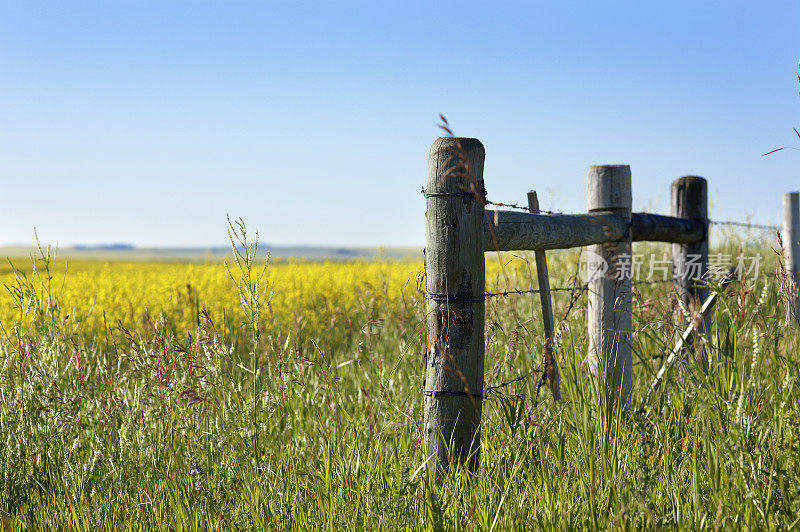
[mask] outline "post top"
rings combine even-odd
[[[538,213],[540,209],[539,204],[538,198],[537,194],[535,190],[530,190],[527,194],[528,204],[530,212]]]
[[[478,139],[453,137],[439,137],[431,146],[428,165],[428,178],[426,188],[428,194],[435,194],[441,196],[462,196],[472,198],[485,198],[485,192],[483,182],[483,170],[485,155],[484,147]]]
[[[631,174],[630,165],[615,164],[613,165],[594,165],[589,167],[587,180],[588,211],[613,209],[632,210]]]
[[[695,175],[685,175],[678,178],[673,181],[673,185],[687,184],[698,183],[707,184],[707,180],[703,177]]]
[[[479,139],[475,138],[461,137],[439,137],[431,145],[430,153],[432,154],[440,150],[455,147],[460,144],[461,148],[468,152],[475,150],[480,150],[481,152],[485,152],[485,148]]]

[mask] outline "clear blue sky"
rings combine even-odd
[[[0,17],[0,243],[31,241],[35,225],[44,241],[58,243],[130,242],[139,245],[218,245],[225,242],[225,215],[241,216],[271,244],[423,245],[424,202],[418,191],[425,182],[428,148],[437,135],[437,113],[445,114],[458,135],[480,137],[486,148],[485,182],[491,200],[524,202],[527,189],[539,189],[543,207],[584,212],[586,170],[590,164],[627,163],[633,168],[634,207],[667,213],[670,181],[681,175],[694,173],[709,178],[712,216],[778,222],[783,191],[800,189],[800,152],[787,150],[762,158],[770,148],[800,144],[791,127],[800,126],[797,68],[800,55],[800,1],[549,2],[159,2],[2,2]]]

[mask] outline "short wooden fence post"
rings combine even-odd
[[[707,181],[701,176],[682,176],[671,183],[671,216],[690,219],[701,222],[705,228],[704,238],[694,243],[688,244],[672,243],[673,282],[679,298],[693,320],[702,318],[702,323],[696,324],[702,333],[709,334],[710,315],[700,316],[701,306],[708,296],[708,290],[702,283],[707,278],[709,245],[708,234]],[[702,342],[690,338],[686,343],[687,348],[693,348],[698,364],[704,369],[706,365]],[[675,309],[676,320],[681,324],[681,331],[686,323],[681,309]]]
[[[424,450],[430,462],[429,466],[437,478],[448,469],[451,457],[475,470],[479,464],[481,415],[483,396],[484,362],[485,265],[484,260],[484,205],[483,170],[485,154],[483,145],[478,139],[444,137],[436,140],[430,150],[426,196],[426,243],[425,254],[427,321],[426,375],[424,385]]]
[[[608,266],[605,272],[591,275],[588,290],[588,325],[589,343],[588,358],[589,368],[600,390],[607,386],[620,396],[624,406],[630,392],[632,376],[632,357],[630,334],[632,328],[631,303],[631,278],[632,274],[631,233],[629,228],[620,240],[588,247],[594,259]],[[591,166],[588,173],[588,209],[590,213],[597,211],[610,211],[621,218],[630,227],[632,215],[631,171],[628,165]]]

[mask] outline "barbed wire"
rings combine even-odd
[[[474,194],[467,192],[428,192],[425,188],[421,188],[421,192],[426,198],[431,197],[459,197],[474,198],[475,196]]]
[[[524,380],[532,374],[539,373],[543,373],[543,369],[531,369],[526,373],[510,380],[497,385],[485,387],[483,393],[473,393],[469,391],[461,391],[443,390],[439,389],[435,390],[431,390],[423,389],[423,395],[430,397],[444,396],[461,397],[473,399],[488,399],[491,394],[513,384]]]
[[[530,207],[521,205],[514,203],[508,203],[496,202],[486,199],[484,204],[500,207],[504,207],[508,208],[521,210],[530,213]],[[570,214],[563,211],[559,211],[545,210],[541,209],[536,214],[557,215]]]
[[[436,301],[471,302],[479,302],[492,297],[498,297],[512,295],[519,295],[540,293],[542,289],[516,290],[510,290],[498,292],[485,292],[484,294],[475,296],[454,294],[440,293],[425,291],[425,298]],[[576,289],[572,287],[550,287],[549,292],[572,292]]]
[[[503,207],[521,210],[526,212],[530,212],[529,206],[515,203],[509,203],[490,201],[486,196],[485,190],[480,194],[465,191],[459,192],[428,192],[423,186],[420,192],[426,197],[452,197],[473,198],[480,199],[487,206],[489,205],[499,207]],[[559,215],[568,213],[563,211],[541,210],[536,214]]]
[[[510,290],[498,292],[489,292],[484,294],[485,297],[493,297],[513,295],[528,294],[541,293],[542,289],[530,289],[528,290]],[[551,292],[569,292],[573,291],[573,287],[550,287],[549,290]]]
[[[532,374],[538,373],[542,373],[545,371],[542,369],[531,369],[526,373],[508,381],[497,385],[491,386],[485,388],[484,397],[488,398],[491,393],[494,393],[514,383],[522,381],[526,379]]]
[[[750,229],[773,230],[780,230],[780,227],[775,225],[761,224],[742,222],[733,221],[713,220],[708,220],[709,225],[732,226],[740,227]]]
[[[496,202],[486,199],[485,201],[486,205],[491,205],[499,207],[505,207],[513,209],[524,210],[522,211],[530,212],[530,208],[526,205],[522,205],[515,203],[510,203]],[[539,211],[542,212],[551,212],[549,211]]]
[[[434,197],[453,197],[476,198],[483,200],[485,203],[485,195],[486,193],[484,189],[481,194],[466,191],[454,192],[429,192],[423,186],[420,191],[425,198]]]

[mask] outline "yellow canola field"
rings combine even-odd
[[[67,261],[58,259],[52,266],[51,300],[57,302],[60,317],[69,323],[69,329],[89,333],[120,324],[130,328],[136,328],[165,316],[172,329],[179,332],[191,331],[198,324],[200,311],[205,306],[217,327],[229,332],[245,320],[237,288],[221,262],[200,263],[81,260]],[[353,318],[362,320],[404,312],[421,302],[424,285],[422,261],[362,260],[345,262],[331,261],[319,262],[289,259],[273,261],[267,271],[271,303],[264,307],[263,322],[269,329],[292,333],[312,329],[321,332]],[[491,289],[506,286],[528,288],[533,284],[528,262],[518,259],[498,260],[487,257],[486,266],[487,287]],[[18,284],[10,267],[0,268],[0,281],[5,287],[0,294],[0,323],[7,332],[17,323],[26,323],[31,319],[30,298],[22,300],[7,289]],[[42,301],[47,301],[48,288],[43,268],[39,263],[33,282],[29,283]],[[14,264],[31,280],[31,261],[19,260]],[[233,265],[232,273],[238,280],[238,272]]]
[[[167,316],[174,328],[190,331],[196,324],[198,311],[205,305],[214,320],[226,320],[231,324],[241,323],[244,317],[237,288],[222,264],[81,261],[67,263],[58,260],[52,269],[51,291],[64,316],[68,315],[71,321],[80,322],[83,330],[102,330],[104,324],[115,325],[119,321],[131,328],[147,319],[154,320],[162,313]],[[288,260],[272,262],[267,271],[271,302],[264,315],[283,328],[299,320],[309,321],[315,315],[321,317],[348,311],[370,299],[398,300],[403,290],[411,297],[418,294],[414,277],[422,268],[421,262],[369,261],[341,262],[313,262]],[[7,286],[0,295],[0,321],[6,329],[20,319],[20,303],[7,288],[15,286],[15,275],[7,267],[0,277],[0,283]],[[45,301],[47,289],[46,277],[40,266],[32,284]],[[30,280],[31,269],[28,263],[25,273]],[[232,269],[233,277],[238,280],[238,270]]]

